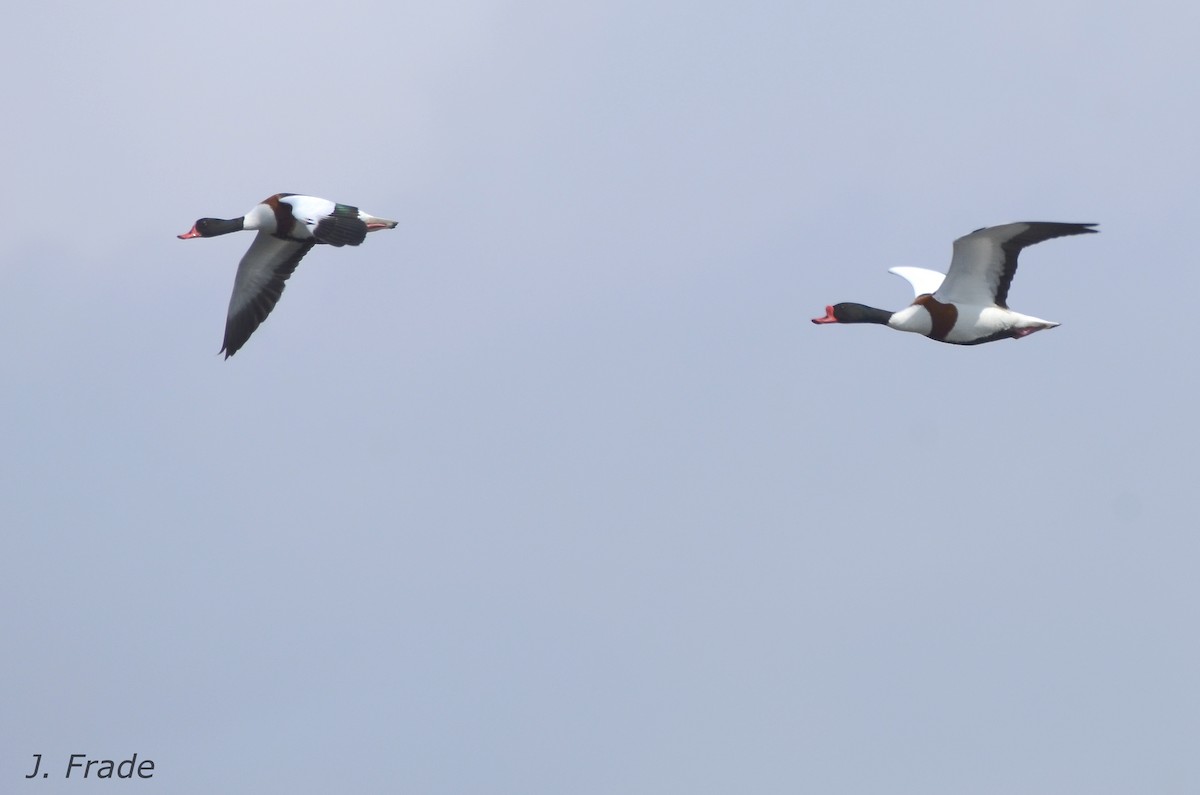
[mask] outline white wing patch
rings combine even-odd
[[[335,208],[335,203],[329,200],[303,195],[294,195],[283,198],[281,202],[290,206],[294,217],[308,229],[310,235],[315,231],[319,222],[324,218],[333,215]]]
[[[931,294],[937,291],[945,278],[944,274],[926,268],[901,266],[889,268],[889,273],[893,273],[907,280],[912,287],[916,297],[926,294]]]
[[[1016,223],[977,230],[954,241],[951,265],[944,284],[936,298],[941,302],[987,307],[995,304],[997,290],[1007,263],[1002,244],[1030,228],[1028,223]]]

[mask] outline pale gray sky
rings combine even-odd
[[[94,787],[60,778],[70,754],[155,760],[151,782],[109,785],[163,793],[1009,793],[1194,793],[1200,786],[1200,668],[1194,338],[1195,253],[1200,9],[1190,3],[792,3],[388,3],[20,4],[7,13],[0,62],[5,69],[0,324],[7,342],[0,483],[0,790],[52,794]],[[912,297],[890,266],[946,267],[952,239],[977,227],[1020,220],[1100,222],[1101,235],[1050,241],[1027,251],[1009,297],[1014,308],[1064,324],[1027,339],[961,349],[874,327],[815,327],[808,321],[836,300],[899,308]],[[199,216],[233,217],[280,190],[326,196],[402,222],[354,250],[316,250],[302,263],[275,312],[231,361],[218,356],[233,273],[252,236],[177,241]],[[26,783],[34,753],[42,753],[53,777]]]

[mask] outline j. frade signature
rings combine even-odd
[[[134,753],[132,757],[118,762],[110,759],[93,759],[84,754],[71,754],[67,763],[64,778],[73,778],[128,779],[139,778],[148,779],[153,777],[155,763],[148,758],[138,762],[138,754]],[[37,776],[42,764],[42,754],[36,752],[33,756],[35,762],[33,771],[24,777],[30,779]],[[40,777],[49,778],[51,773],[43,771]]]

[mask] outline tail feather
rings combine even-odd
[[[392,229],[398,226],[398,222],[391,220],[375,217],[365,213],[360,212],[358,216],[361,221],[366,224],[367,232],[376,231],[382,229]]]

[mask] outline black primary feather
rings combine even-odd
[[[1005,263],[996,292],[995,304],[1003,308],[1007,308],[1007,296],[1017,269],[1018,255],[1023,248],[1058,237],[1099,232],[1093,228],[1096,224],[1063,223],[1055,222],[1026,222],[1029,228],[1001,244],[1005,259]]]

